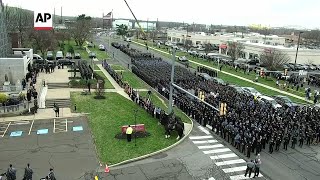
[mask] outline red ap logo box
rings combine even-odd
[[[34,12],[34,29],[37,30],[51,30],[53,29],[52,16],[50,13],[44,13]]]

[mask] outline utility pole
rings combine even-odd
[[[61,7],[61,23],[59,24],[63,24],[62,15],[62,5]]]
[[[296,65],[296,64],[298,52],[300,41],[301,34],[304,33],[300,31],[299,34],[298,38],[298,42],[296,51],[295,62],[295,67]]]
[[[175,56],[176,51],[175,48],[172,48],[172,64],[171,75],[170,90],[169,99],[168,114],[170,114],[173,110],[172,111],[173,101],[173,92],[174,76],[175,60],[176,57]]]

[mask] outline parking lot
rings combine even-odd
[[[39,179],[46,176],[50,168],[54,168],[58,180],[59,179],[85,179],[84,177],[94,172],[99,163],[97,159],[94,145],[88,125],[86,117],[76,117],[78,118],[62,119],[55,119],[28,121],[0,122],[0,173],[5,172],[10,163],[17,168],[17,178],[22,179],[24,170],[23,170],[27,163],[30,163],[34,171],[34,179]]]

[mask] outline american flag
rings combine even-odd
[[[112,12],[109,12],[107,15],[103,16],[104,21],[105,20],[109,20],[112,19]]]

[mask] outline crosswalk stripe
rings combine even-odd
[[[238,157],[235,153],[231,153],[229,154],[224,154],[220,155],[210,156],[210,158],[214,160],[218,159],[222,159],[234,157]]]
[[[233,180],[237,180],[250,179],[248,176],[248,173],[246,177],[245,178],[244,174],[240,174],[242,175],[238,175],[230,176],[230,179]],[[261,175],[260,173],[258,177],[263,177],[262,173]],[[253,174],[252,172],[251,177],[253,177],[254,173]]]
[[[199,129],[206,134],[209,135],[210,133],[208,130],[201,126],[198,126]]]
[[[237,159],[235,160],[231,160],[219,162],[214,163],[218,166],[228,165],[232,164],[245,163],[247,162],[242,159]]]
[[[200,141],[191,141],[195,144],[200,144],[211,143],[215,143],[219,141],[216,140],[204,140]]]
[[[212,149],[221,147],[225,147],[221,144],[216,144],[214,145],[208,145],[202,146],[198,146],[199,149]]]
[[[222,169],[225,173],[229,173],[239,171],[245,171],[247,167],[245,166],[238,166],[240,167],[236,167],[230,168]]]
[[[226,148],[220,148],[222,149],[217,149],[205,151],[203,151],[205,155],[206,154],[211,154],[225,152],[232,151],[230,149]]]
[[[211,177],[207,180],[216,180],[212,177]]]
[[[214,137],[208,135],[206,136],[190,136],[189,138],[193,140],[198,139],[209,139]]]

